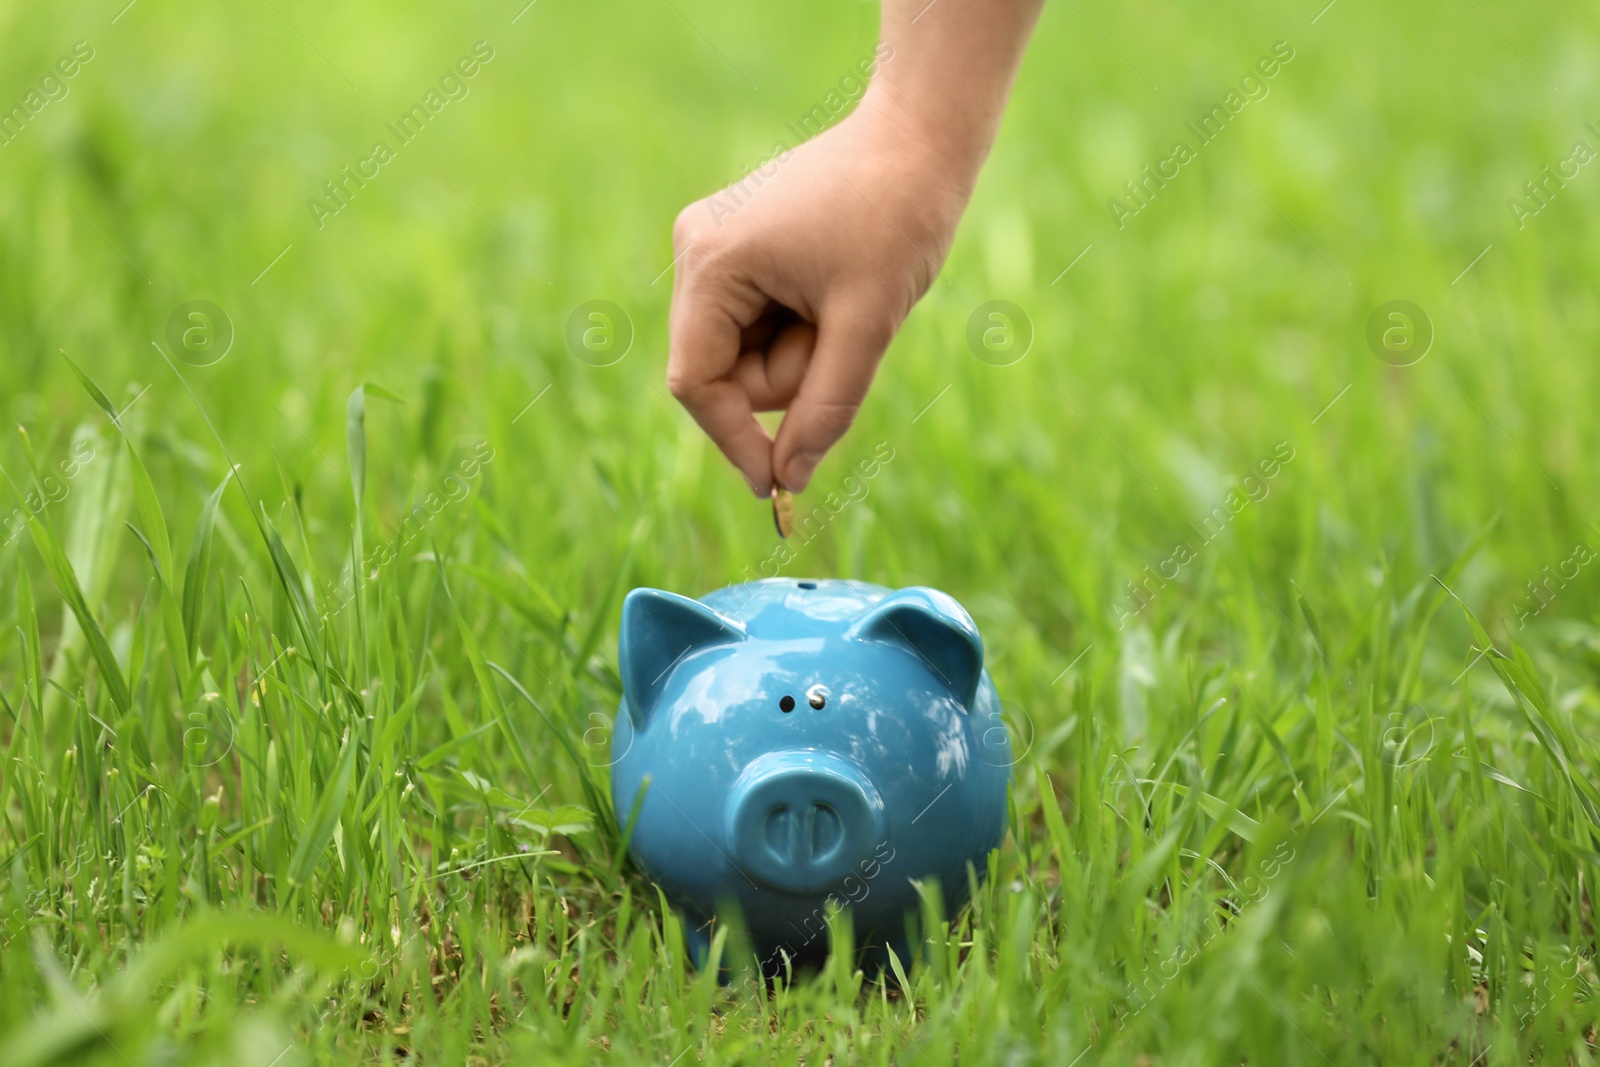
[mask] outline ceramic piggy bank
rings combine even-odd
[[[967,901],[969,863],[981,877],[1004,832],[1012,752],[977,630],[967,613],[949,596],[928,588],[889,589],[856,581],[774,579],[724,588],[697,600],[653,589],[635,589],[624,601],[619,655],[624,695],[613,734],[612,790],[618,821],[631,826],[630,854],[683,914],[692,959],[703,964],[713,914],[731,905],[742,917],[765,972],[778,973],[786,962],[812,963],[827,954],[826,913],[830,902],[851,911],[857,945],[879,964],[890,946],[909,967],[907,916],[920,904],[913,880],[938,880],[948,914]]]

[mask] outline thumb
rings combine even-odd
[[[811,362],[779,428],[773,449],[773,469],[779,484],[792,491],[804,490],[824,455],[851,426],[863,402],[894,329],[866,314],[844,314],[821,318]]]

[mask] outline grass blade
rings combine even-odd
[[[121,715],[127,715],[132,709],[132,698],[127,679],[123,676],[113,651],[100,626],[90,611],[73,567],[50,529],[36,517],[29,513],[27,521],[34,542],[53,584],[77,620],[87,641],[109,695]]]
[[[182,617],[184,630],[189,639],[188,652],[192,660],[198,645],[198,636],[210,563],[213,533],[218,505],[233,472],[230,470],[207,498],[197,518],[190,542],[182,590]]]
[[[351,731],[347,730],[338,764],[332,777],[324,789],[297,845],[289,866],[289,880],[292,886],[304,886],[332,840],[335,829],[343,814],[359,745]]]

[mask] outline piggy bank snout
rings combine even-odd
[[[864,771],[852,762],[826,753],[799,751],[768,754],[752,762],[735,783],[728,806],[728,831],[733,861],[751,878],[776,889],[799,893],[820,892],[836,885],[871,857],[883,834],[883,803]]]

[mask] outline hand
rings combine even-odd
[[[739,184],[688,206],[678,216],[673,232],[677,262],[670,324],[669,388],[761,497],[776,484],[794,491],[805,489],[822,457],[853,423],[891,338],[938,274],[971,188],[977,164],[919,134],[907,115],[874,85],[854,112],[816,138],[764,164]],[[754,416],[754,411],[786,411],[774,441]]]

